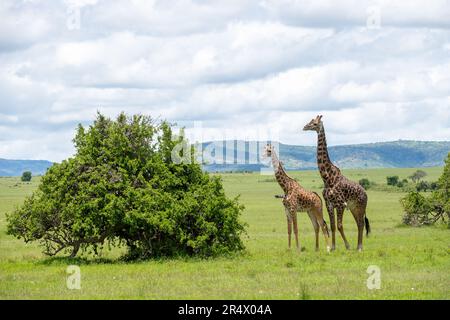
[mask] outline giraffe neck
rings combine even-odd
[[[318,138],[317,157],[318,165],[321,176],[325,183],[330,183],[332,179],[336,177],[336,174],[340,174],[340,170],[331,162],[328,151],[326,137],[324,128],[323,123],[318,133]]]
[[[272,162],[275,174],[276,179],[280,186],[286,194],[289,189],[289,183],[292,179],[288,176],[284,169],[275,152],[273,150],[272,153]]]

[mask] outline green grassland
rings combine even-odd
[[[414,228],[401,225],[402,212],[399,200],[404,194],[400,192],[369,190],[368,217],[371,221],[372,233],[368,239],[364,238],[364,252],[356,252],[356,225],[349,211],[344,214],[344,225],[352,250],[346,251],[342,241],[337,233],[337,251],[330,253],[326,252],[322,235],[320,252],[314,252],[314,233],[310,222],[305,213],[299,215],[299,234],[301,244],[305,251],[287,250],[286,220],[281,202],[273,196],[282,192],[272,177],[255,173],[251,174],[222,174],[225,188],[229,196],[240,195],[240,202],[246,206],[242,218],[248,225],[248,234],[245,238],[246,252],[234,256],[209,259],[166,259],[132,263],[127,263],[116,260],[122,250],[104,251],[100,258],[84,257],[77,259],[43,257],[37,244],[26,244],[7,235],[5,213],[9,212],[37,187],[38,178],[29,183],[21,183],[18,178],[0,178],[0,299],[450,299],[450,231],[444,226]],[[345,170],[344,174],[354,181],[365,178],[382,185],[387,175],[399,175],[401,179],[409,176],[415,169],[375,169],[371,170]],[[306,187],[321,193],[322,182],[316,170],[290,173]],[[66,266],[77,263],[81,269],[81,290],[69,290],[66,286]],[[369,290],[366,285],[367,269],[372,264],[381,268],[381,290]],[[425,180],[436,181],[441,174],[442,168],[425,169],[428,174]]]

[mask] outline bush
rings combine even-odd
[[[366,190],[368,190],[371,186],[371,182],[366,178],[364,178],[359,180],[359,184]]]
[[[417,226],[426,224],[430,224],[429,213],[431,210],[431,205],[428,199],[424,197],[424,196],[417,192],[412,192],[408,194],[408,195],[401,199],[401,203],[405,211],[403,218],[403,223],[408,225]]]
[[[425,181],[420,181],[416,186],[416,190],[419,192],[425,192],[430,189],[431,189],[431,187],[430,183],[429,183]]]
[[[433,192],[434,191],[439,189],[439,185],[438,182],[431,182],[430,184],[430,188]]]
[[[437,183],[436,190],[435,189],[430,197],[425,197],[417,192],[411,192],[400,201],[405,211],[403,222],[406,224],[416,226],[436,223],[438,221],[442,221],[444,224],[447,219],[447,226],[450,228],[450,153],[449,153],[445,162],[444,172]],[[418,189],[422,182],[417,185]]]
[[[397,176],[388,176],[387,179],[387,185],[396,186],[397,186],[399,181],[399,177]]]
[[[76,156],[52,166],[43,177],[37,191],[17,210],[8,217],[8,233],[27,241],[39,241],[44,247],[44,254],[54,255],[62,251],[77,255],[80,249],[95,252],[107,242],[111,245],[125,244],[128,248],[127,257],[131,259],[179,255],[195,255],[208,256],[241,250],[244,246],[239,236],[245,232],[244,225],[238,220],[243,208],[236,199],[228,199],[225,195],[220,179],[204,173],[199,164],[193,162],[178,164],[173,162],[172,155],[175,145],[184,145],[180,156],[189,158],[191,150],[182,136],[173,142],[171,126],[165,122],[156,124],[149,117],[141,116],[128,117],[122,113],[115,122],[99,114],[96,120],[87,131],[80,125],[75,138]]]
[[[30,182],[32,179],[32,172],[28,171],[25,172],[24,171],[21,177],[21,181],[24,182]]]
[[[399,188],[403,188],[405,185],[404,181],[399,181],[396,186]]]
[[[418,170],[412,174],[409,178],[415,183],[419,182],[420,180],[426,176],[427,176],[427,173],[422,170]]]

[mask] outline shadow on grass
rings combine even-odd
[[[116,265],[125,264],[137,264],[149,262],[165,263],[170,262],[197,262],[214,261],[222,259],[232,260],[236,259],[240,259],[247,256],[248,251],[244,250],[242,252],[230,253],[221,255],[206,257],[193,256],[181,255],[169,257],[166,256],[143,259],[130,260],[126,255],[114,259],[91,256],[85,257],[73,257],[75,258],[61,256],[57,257],[48,257],[35,262],[40,265],[95,265],[107,264],[111,265],[118,264]]]
[[[444,230],[446,229],[450,229],[450,223],[446,222],[439,221],[435,223],[427,225],[420,225],[416,226],[410,225],[400,222],[395,225],[394,224],[394,228],[402,229],[406,229],[408,228],[413,230],[414,229],[436,229],[440,230],[440,229]]]
[[[78,257],[73,258],[69,257],[48,257],[36,262],[36,264],[43,265],[79,265],[102,264],[116,264],[123,263],[125,262],[119,259],[96,258]]]

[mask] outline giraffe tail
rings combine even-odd
[[[370,222],[369,224],[369,220],[366,216],[364,217],[365,221],[366,235],[367,237],[371,231]]]
[[[278,199],[284,199],[285,197],[285,195],[275,195],[274,197]]]

